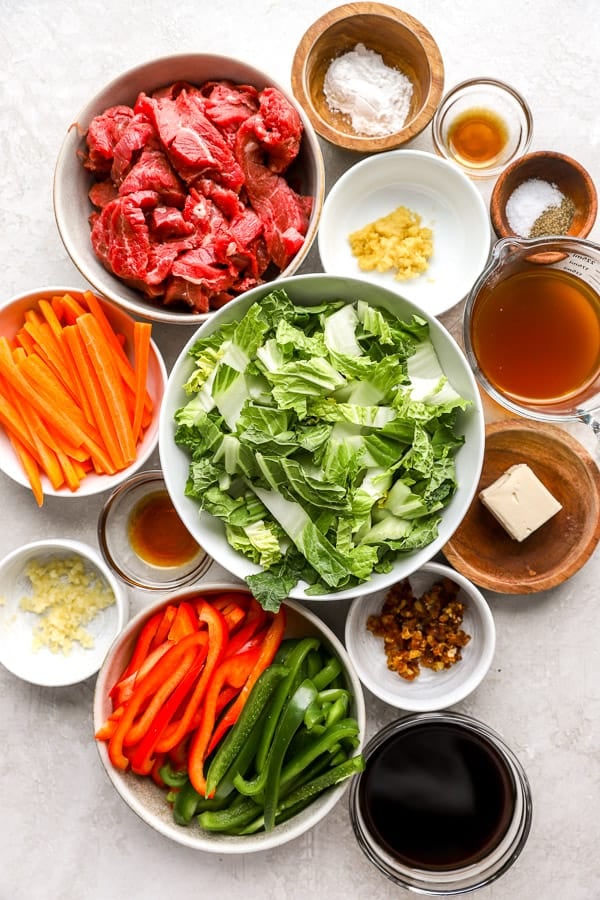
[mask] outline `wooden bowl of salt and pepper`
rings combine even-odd
[[[490,200],[490,214],[493,227],[498,237],[512,237],[531,238],[562,235],[568,235],[585,238],[593,227],[597,213],[597,192],[589,173],[575,160],[561,153],[552,151],[536,151],[520,157],[507,167],[498,178],[494,186]]]

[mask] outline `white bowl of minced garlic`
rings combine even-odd
[[[462,300],[487,261],[492,237],[488,211],[480,192],[466,175],[454,164],[431,153],[415,150],[394,150],[363,159],[345,172],[330,190],[324,204],[318,236],[319,252],[324,270],[328,273],[363,278],[394,291],[419,306],[429,315],[438,316]]]
[[[17,677],[34,684],[45,686],[65,686],[80,682],[97,673],[111,644],[123,628],[128,618],[128,596],[125,587],[115,577],[95,550],[83,542],[65,539],[47,539],[30,543],[12,551],[0,561],[0,663]]]

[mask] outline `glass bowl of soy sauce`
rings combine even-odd
[[[171,500],[161,470],[147,470],[132,476],[111,493],[103,507],[98,520],[98,540],[103,557],[114,572],[129,585],[144,590],[171,590],[199,580],[211,565],[212,559],[193,537],[179,517]]]
[[[521,763],[499,735],[481,721],[452,711],[412,714],[393,722],[377,733],[364,749],[366,768],[350,782],[349,802],[352,825],[361,849],[376,867],[392,881],[409,890],[431,896],[447,896],[469,892],[487,885],[502,875],[516,861],[526,842],[531,827],[532,803],[529,782]]]

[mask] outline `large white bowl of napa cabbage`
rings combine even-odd
[[[289,277],[254,289],[216,312],[188,341],[172,369],[161,409],[159,448],[166,485],[177,512],[193,536],[222,567],[246,582],[266,608],[276,608],[283,597],[317,600],[344,598],[382,589],[413,573],[437,554],[461,522],[474,496],[483,463],[484,416],[478,387],[462,350],[441,323],[395,292],[363,280],[319,273]]]

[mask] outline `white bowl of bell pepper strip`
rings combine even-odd
[[[340,640],[314,613],[291,600],[284,601],[278,613],[266,612],[243,585],[216,583],[185,589],[159,600],[132,619],[110,649],[97,678],[94,702],[94,726],[100,758],[117,792],[146,823],[165,836],[188,847],[216,853],[249,853],[285,844],[317,824],[340,800],[352,775],[361,770],[365,725],[365,708],[361,684]]]

